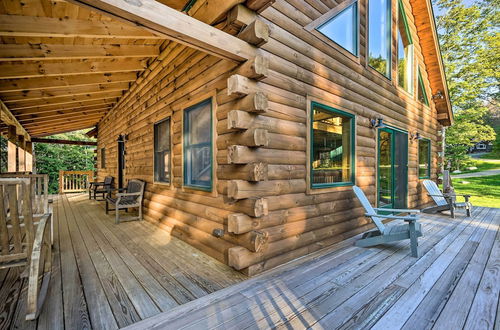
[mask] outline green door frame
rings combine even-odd
[[[377,207],[380,207],[380,133],[383,131],[391,134],[390,148],[391,158],[391,203],[386,205],[382,206],[382,208],[394,208],[395,194],[396,189],[395,166],[395,156],[394,158],[395,150],[395,137],[394,132],[399,132],[404,134],[408,137],[408,132],[404,130],[390,126],[386,126],[377,130],[377,202]],[[406,194],[405,203],[407,203],[408,185],[408,175],[406,181],[406,185],[405,190]],[[408,167],[408,154],[407,157],[407,164],[403,164]],[[408,153],[408,146],[407,148],[407,155]]]

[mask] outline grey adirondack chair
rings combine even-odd
[[[370,217],[378,229],[363,234],[362,238],[355,243],[356,246],[363,247],[368,247],[376,245],[410,239],[411,253],[412,256],[418,258],[418,237],[422,237],[421,225],[417,222],[419,210],[403,209],[373,208],[363,191],[358,187],[354,185],[353,190],[365,210],[365,216]],[[384,219],[404,220],[407,224],[396,224],[389,226],[385,226],[383,222]],[[406,213],[409,215],[390,215],[380,214],[380,212]]]
[[[465,208],[467,217],[471,217],[472,205],[470,201],[470,195],[458,195],[454,193],[444,193],[440,190],[435,182],[427,179],[423,181],[423,184],[428,193],[428,195],[432,198],[436,205],[428,207],[423,209],[422,212],[427,213],[435,213],[449,210],[451,218],[455,218],[455,208]],[[465,198],[465,202],[456,202],[456,196],[461,196]]]
[[[110,193],[106,199],[106,205],[105,210],[107,215],[110,209],[108,204],[114,205],[115,215],[116,216],[115,221],[116,225],[121,222],[119,221],[142,220],[142,204],[145,185],[144,181],[133,179],[128,181],[127,188],[117,189],[115,190],[119,192],[113,198]],[[135,208],[136,206],[138,209],[138,217],[130,217],[126,219],[121,219],[119,212],[120,209],[128,210],[130,208]]]

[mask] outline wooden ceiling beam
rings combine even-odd
[[[55,111],[42,114],[34,114],[18,116],[16,117],[21,124],[28,121],[33,120],[39,120],[47,118],[56,118],[60,117],[61,118],[74,115],[85,114],[101,113],[105,113],[109,111],[110,107],[101,107],[99,108],[83,110],[76,109],[61,111]]]
[[[84,120],[92,120],[100,118],[105,114],[103,113],[92,113],[88,114],[81,114],[67,115],[63,117],[55,118],[45,118],[28,120],[23,122],[23,126],[27,129],[41,127],[51,124],[63,124],[70,123],[75,121]]]
[[[31,139],[30,135],[28,133],[24,127],[19,122],[11,112],[7,106],[0,100],[0,122],[2,122],[6,125],[14,126],[16,129],[16,134],[19,135],[23,136],[26,141],[30,141]]]
[[[48,99],[56,97],[71,95],[73,96],[78,95],[90,94],[104,92],[108,92],[123,91],[129,89],[129,83],[121,83],[101,84],[84,86],[70,87],[66,87],[58,89],[26,91],[18,92],[0,93],[0,98],[7,104],[23,101],[42,99]]]
[[[255,58],[257,54],[257,49],[248,43],[221,30],[153,0],[136,0],[132,1],[112,0],[70,0],[70,2],[89,8],[120,20],[124,20],[136,25],[141,26],[166,38],[224,59],[239,62],[243,62],[249,59]]]
[[[128,72],[142,71],[147,68],[147,61],[138,59],[116,59],[112,61],[85,61],[73,62],[51,63],[46,63],[42,62],[36,63],[2,62],[0,65],[0,79],[39,77],[58,76],[99,73]]]
[[[58,134],[69,132],[86,129],[89,128],[93,127],[94,125],[90,123],[91,124],[86,124],[84,125],[80,124],[78,125],[61,128],[62,127],[56,128],[51,128],[42,130],[35,133],[32,133],[32,137],[45,137],[53,135]]]
[[[159,54],[159,49],[157,45],[121,45],[117,44],[107,45],[78,45],[40,44],[0,44],[0,61],[29,61],[52,60],[83,59],[108,58],[135,57],[143,58],[150,57],[157,57]]]
[[[0,15],[0,36],[19,37],[49,37],[53,38],[74,37],[87,38],[140,39],[164,39],[162,37],[140,28],[127,24],[123,24],[117,21],[97,21],[70,19],[66,17],[62,18],[43,17],[12,15]]]
[[[9,107],[14,111],[28,108],[67,104],[87,100],[96,100],[110,98],[117,98],[122,95],[122,91],[116,91],[114,92],[102,92],[90,94],[80,95],[59,96],[45,99],[24,101],[15,102],[10,104]]]
[[[65,126],[83,122],[86,123],[98,123],[102,115],[95,116],[75,117],[76,118],[54,120],[49,122],[39,123],[29,123],[23,124],[26,126],[26,130],[30,131],[35,131],[40,129],[44,129],[48,127],[53,127],[60,128],[57,126]]]
[[[83,75],[48,77],[27,78],[15,79],[6,79],[0,80],[0,93],[7,92],[15,92],[29,90],[46,90],[57,89],[63,87],[68,87],[85,86],[99,84],[125,82],[134,82],[137,78],[137,74],[134,72],[118,72],[116,73],[100,73]]]
[[[29,130],[32,137],[41,137],[71,131],[79,130],[89,128],[95,126],[98,120],[93,121],[86,121],[88,122],[83,121],[69,124],[65,125],[50,125],[45,127],[41,127],[36,129],[31,129]]]
[[[73,109],[78,108],[89,108],[97,106],[111,106],[117,102],[117,98],[105,98],[107,99],[90,100],[86,100],[73,102],[61,105],[56,105],[27,108],[13,111],[12,112],[15,116],[27,114],[36,114],[48,112],[53,111],[60,111]]]
[[[98,146],[96,141],[81,141],[71,140],[57,139],[37,138],[32,138],[32,142],[39,143],[57,144],[72,145],[94,146]]]

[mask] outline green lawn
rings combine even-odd
[[[467,170],[464,168],[461,173],[471,173],[488,170],[495,169],[500,169],[500,159],[471,159],[466,163],[468,163],[467,167],[469,167],[473,166],[477,167],[477,170]]]
[[[471,200],[472,204],[476,206],[493,207],[500,208],[500,175],[491,176],[475,177],[463,179],[453,179],[453,186],[457,194],[468,194],[472,195]],[[470,182],[467,184],[462,184],[462,181]],[[461,197],[458,201],[462,201]]]

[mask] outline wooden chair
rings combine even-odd
[[[130,208],[138,207],[138,217],[130,217],[127,219],[123,219],[124,221],[137,220],[142,220],[142,204],[143,196],[144,192],[145,182],[138,180],[133,179],[128,182],[127,188],[118,189],[114,190],[118,192],[115,197],[111,197],[111,192],[106,199],[106,213],[107,215],[110,209],[108,204],[112,204],[116,207],[114,208],[116,215],[115,222],[116,224],[120,223],[119,209],[124,209],[126,210]],[[126,191],[125,193],[121,193],[121,191]]]
[[[89,200],[92,199],[92,193],[94,199],[97,200],[97,194],[102,194],[102,200],[106,200],[106,195],[109,194],[112,189],[113,185],[114,177],[110,176],[106,176],[103,182],[90,182],[89,187]]]
[[[450,218],[455,218],[455,208],[465,208],[467,217],[471,216],[472,205],[470,201],[470,195],[458,195],[453,192],[448,193],[444,193],[440,190],[435,182],[427,179],[428,180],[423,180],[423,184],[429,195],[437,205],[428,207],[423,209],[422,212],[427,213],[435,213],[450,210]],[[460,203],[456,202],[456,196],[460,196],[464,197],[465,201]]]
[[[411,255],[418,258],[418,237],[422,236],[421,224],[417,223],[419,210],[403,209],[373,208],[362,190],[358,187],[354,185],[353,190],[365,210],[365,216],[370,217],[378,229],[364,234],[361,239],[356,242],[355,245],[361,247],[366,247],[403,240],[410,239]],[[404,220],[408,224],[401,224],[386,226],[382,223],[384,219]],[[380,212],[403,213],[409,213],[405,216],[399,215],[386,215],[380,214]]]
[[[34,215],[31,197],[31,181],[27,178],[0,178],[0,205],[0,269],[29,266],[20,276],[28,276],[28,283],[26,320],[35,320],[38,316],[46,295],[50,278],[52,264],[51,230],[52,214]],[[17,202],[22,199],[22,203]]]

